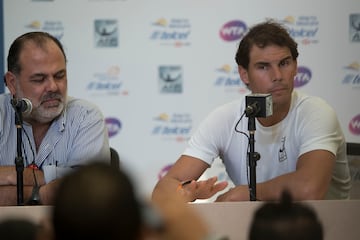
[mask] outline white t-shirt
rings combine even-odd
[[[281,122],[269,127],[264,127],[256,119],[255,144],[255,152],[259,153],[261,157],[257,162],[256,171],[256,182],[260,183],[284,174],[295,171],[298,158],[305,153],[317,149],[327,150],[336,155],[336,162],[330,187],[326,199],[344,199],[348,198],[350,187],[350,175],[346,152],[346,143],[335,112],[327,103],[318,97],[308,96],[297,91],[293,91],[290,109],[288,114]],[[221,106],[210,113],[190,139],[188,147],[183,154],[201,159],[210,165],[218,156],[222,160],[229,176],[235,185],[249,184],[249,178],[247,158],[248,146],[248,120],[245,115],[239,122],[245,108],[245,98]]]

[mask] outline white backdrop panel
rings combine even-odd
[[[299,89],[308,93],[321,96],[329,102],[337,112],[347,141],[352,142],[360,142],[360,94],[360,40],[350,40],[350,14],[356,14],[360,28],[360,4],[359,0],[337,1],[310,0],[298,1],[277,0],[273,1],[261,0],[257,1],[235,0],[151,0],[56,0],[50,1],[4,0],[4,48],[7,53],[11,41],[21,33],[34,30],[47,31],[59,37],[65,48],[68,59],[69,94],[90,100],[100,106],[106,118],[111,119],[109,127],[114,135],[110,139],[112,146],[118,150],[122,163],[130,172],[139,188],[140,194],[149,195],[160,174],[179,157],[186,145],[186,141],[201,121],[214,107],[239,97],[248,93],[238,76],[234,56],[239,40],[227,41],[221,38],[219,33],[225,24],[232,21],[240,21],[248,27],[267,18],[273,18],[285,22],[289,28],[298,32],[296,39],[299,44],[300,54],[298,64],[310,70],[312,74],[310,81]],[[168,67],[171,75],[181,75],[175,84],[164,85],[165,81],[160,79],[159,67]],[[221,180],[227,178],[218,162],[205,175],[218,175]],[[95,31],[95,21],[99,21],[103,31],[117,30],[107,37]],[[306,37],[298,36],[304,29],[315,33]],[[102,47],[95,44],[101,38]],[[167,92],[160,91],[166,85]],[[116,46],[103,46],[107,44],[113,44]],[[114,122],[121,123],[120,128]],[[344,82],[344,78],[352,80]]]

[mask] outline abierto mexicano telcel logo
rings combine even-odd
[[[353,117],[349,123],[349,131],[355,135],[360,135],[360,114],[359,114],[354,117]]]

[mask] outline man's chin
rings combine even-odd
[[[32,118],[37,121],[43,123],[48,123],[59,117],[62,113],[63,112],[63,108],[59,109],[60,108],[49,109],[49,108],[40,112],[41,111],[32,114]]]

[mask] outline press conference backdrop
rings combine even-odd
[[[330,103],[337,113],[348,142],[360,142],[360,0],[305,0],[299,1],[277,0],[270,1],[266,0],[251,1],[241,0],[56,0],[3,0],[3,41],[4,69],[6,69],[6,56],[11,41],[22,33],[30,31],[46,31],[58,38],[64,45],[68,60],[68,94],[87,99],[97,104],[102,110],[106,118],[111,146],[118,150],[122,165],[130,171],[142,194],[149,195],[157,180],[168,170],[184,149],[187,141],[200,122],[214,107],[243,96],[249,93],[239,77],[234,57],[239,41],[250,26],[271,17],[285,24],[299,45],[298,73],[294,81],[296,89],[322,97]],[[227,177],[218,161],[206,174],[216,174],[221,181]]]

